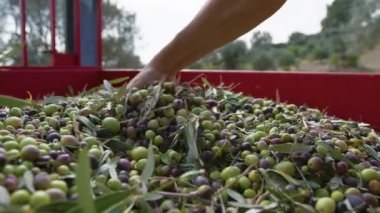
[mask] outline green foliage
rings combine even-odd
[[[222,59],[224,63],[224,67],[227,69],[237,69],[242,62],[242,59],[247,52],[247,47],[245,42],[244,41],[240,41],[238,40],[222,48],[221,48],[220,52]]]
[[[358,66],[358,62],[359,58],[357,55],[345,55],[343,59],[347,64],[349,66],[356,67]]]
[[[302,33],[298,32],[295,32],[291,34],[289,38],[288,44],[293,45],[303,45],[307,43],[308,37],[308,36]]]
[[[274,61],[272,56],[266,52],[259,52],[253,59],[252,63],[253,69],[258,70],[275,70],[276,68],[275,62]]]
[[[271,47],[272,45],[272,36],[267,32],[259,32],[261,31],[254,33],[251,39],[252,48],[264,48]]]
[[[285,70],[289,70],[291,66],[295,65],[296,63],[296,58],[295,54],[291,51],[287,49],[286,49],[282,51],[278,58],[278,64],[281,68]]]
[[[329,48],[324,44],[326,43],[320,42],[319,41],[319,45],[316,45],[314,49],[313,49],[311,53],[313,58],[313,59],[318,60],[327,59],[329,56]]]
[[[327,16],[322,22],[322,26],[323,30],[321,31],[325,31],[328,30],[332,28],[337,28],[345,26],[350,21],[351,17],[351,9],[354,4],[355,0],[336,0],[328,7]]]
[[[358,59],[361,54],[370,49],[380,40],[380,15],[378,15],[380,8],[378,1],[372,0],[354,1],[356,0],[335,0],[328,8],[327,14],[326,18],[322,21],[322,28],[321,32],[313,35],[306,35],[299,32],[295,32],[291,34],[287,43],[277,44],[273,44],[271,35],[266,32],[255,32],[250,41],[250,48],[245,48],[243,41],[235,41],[216,51],[211,55],[191,66],[192,68],[209,69],[244,69],[267,70],[288,70],[294,66],[297,67],[298,62],[304,60],[317,60],[323,63],[328,63],[333,70],[337,70],[345,68],[354,68],[358,66]]]
[[[136,22],[136,16],[127,11],[123,8],[117,6],[113,1],[107,0],[103,2],[103,33],[102,37],[103,41],[103,65],[106,67],[113,67],[119,68],[123,67],[132,68],[140,68],[142,65],[139,56],[135,55],[134,50],[135,46],[134,43],[138,33],[135,22]]]

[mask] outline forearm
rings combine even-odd
[[[148,65],[154,69],[160,70],[163,72],[173,73],[184,68],[207,54],[213,50],[237,38],[258,25],[277,11],[286,0],[210,0],[198,14],[190,24],[185,27],[163,50],[156,55]]]

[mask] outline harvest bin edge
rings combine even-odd
[[[278,98],[283,102],[293,103],[299,105],[303,104],[323,110],[325,109],[330,115],[334,115],[340,118],[365,122],[369,124],[378,131],[380,130],[380,100],[378,97],[380,93],[380,74],[373,73],[329,73],[307,72],[278,72],[238,71],[186,70],[180,74],[180,81],[189,81],[195,79],[201,75],[213,84],[218,85],[222,83],[225,85],[235,84],[234,91],[243,92],[244,94],[256,97],[264,97],[272,99]],[[113,79],[128,76],[133,77],[138,72],[135,70],[108,70],[102,71],[92,68],[68,69],[43,69],[29,69],[28,71],[8,69],[0,69],[0,94],[10,95],[21,98],[29,98],[28,91],[32,94],[34,98],[40,98],[44,95],[53,93],[56,95],[63,95],[68,94],[69,86],[78,91],[101,84],[103,79]]]

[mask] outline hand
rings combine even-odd
[[[156,81],[162,81],[160,82],[174,80],[175,74],[173,74],[150,68],[145,68],[137,74],[127,85],[127,89],[131,89],[131,88],[135,87],[139,88],[144,87]]]

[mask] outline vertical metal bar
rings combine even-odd
[[[80,7],[80,0],[76,0],[75,2],[74,0],[74,37],[75,37],[74,41],[75,45],[74,50],[75,48],[75,54],[77,55],[78,59],[78,65],[82,64],[81,63],[81,37],[80,28],[81,24]]]
[[[98,67],[102,68],[102,53],[103,55],[102,46],[102,8],[102,1],[104,0],[95,0],[96,2],[96,8],[97,26],[97,63]]]
[[[51,24],[51,46],[52,44],[51,51],[51,55],[52,59],[54,65],[55,64],[56,46],[56,1],[54,0],[50,0],[50,4]]]
[[[74,53],[74,16],[73,12],[74,8],[74,1],[72,0],[67,0],[66,6],[66,10],[65,12],[66,16],[65,21],[65,29],[66,45],[65,43],[66,49],[66,53]]]
[[[28,66],[28,52],[27,47],[26,30],[26,20],[27,22],[26,13],[26,0],[20,0],[21,26],[22,44],[22,65],[24,66]]]

